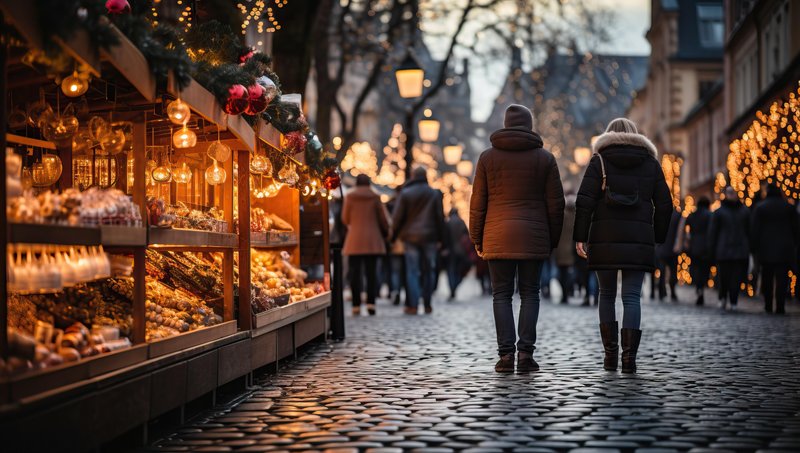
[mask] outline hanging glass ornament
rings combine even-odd
[[[92,139],[99,142],[101,137],[107,134],[109,127],[107,122],[103,118],[98,116],[94,116],[89,120],[88,127],[89,134]]]
[[[191,130],[184,124],[182,128],[175,132],[172,138],[173,143],[174,147],[180,149],[191,148],[195,146],[197,142],[197,137],[195,133]]]
[[[252,174],[263,175],[271,178],[273,169],[272,164],[269,159],[265,156],[259,155],[255,155],[250,163],[250,171]]]
[[[207,150],[207,156],[219,162],[224,162],[228,160],[231,156],[231,148],[227,145],[218,140],[210,144]]]
[[[124,131],[120,129],[105,128],[106,132],[99,138],[100,147],[103,151],[104,154],[116,155],[123,151],[125,146],[126,140]]]
[[[225,104],[224,109],[225,112],[230,115],[239,115],[245,111],[249,104],[249,95],[246,87],[239,84],[231,86],[228,90],[228,97]]]
[[[27,111],[27,115],[31,126],[41,128],[43,124],[43,117],[53,114],[53,108],[45,101],[44,90],[40,88],[40,99],[29,105]]]
[[[256,79],[257,83],[262,86],[264,90],[264,94],[267,100],[267,104],[271,103],[271,102],[276,96],[278,92],[277,85],[267,76],[262,76]]]
[[[181,165],[172,170],[173,175],[173,179],[176,183],[180,183],[185,184],[190,182],[192,175],[192,171],[187,165],[185,160]]]
[[[245,111],[246,114],[251,115],[256,115],[266,110],[269,103],[269,100],[266,95],[266,91],[264,87],[258,83],[255,83],[247,88],[248,94],[248,106]]]
[[[32,188],[33,184],[31,168],[23,167],[21,173],[20,183],[23,191]]]
[[[152,185],[156,182],[152,179],[152,172],[158,165],[156,161],[152,159],[148,159],[146,163],[146,171],[145,171],[147,178],[147,185]]]
[[[173,124],[179,125],[183,125],[187,123],[191,115],[191,111],[189,105],[180,99],[176,99],[168,104],[167,109],[167,115],[170,120]]]
[[[226,173],[225,169],[219,166],[217,161],[215,159],[212,165],[208,167],[205,173],[205,177],[206,181],[209,185],[218,185],[224,183],[226,179]]]
[[[168,158],[166,164],[162,161],[160,165],[156,167],[152,170],[151,175],[154,181],[158,183],[166,183],[171,181],[173,176],[172,171],[169,164]]]
[[[61,89],[64,94],[69,97],[77,97],[86,93],[89,87],[88,77],[80,76],[76,70],[69,76],[64,78],[61,83]]]
[[[51,185],[56,183],[62,174],[63,168],[62,162],[59,156],[54,154],[42,154],[42,162],[47,178]]]
[[[46,187],[50,185],[49,179],[46,172],[44,164],[41,162],[36,162],[31,166],[32,185],[35,187]]]
[[[77,132],[79,127],[79,122],[74,112],[74,108],[71,103],[63,112],[57,115],[45,115],[45,120],[42,128],[42,132],[46,139],[60,146],[65,146],[70,143]]]
[[[336,169],[329,169],[325,174],[322,181],[324,187],[330,191],[337,189],[341,183],[341,179]]]
[[[307,137],[300,131],[294,131],[282,136],[282,147],[292,154],[296,154],[304,151],[308,141]]]

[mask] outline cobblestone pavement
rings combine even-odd
[[[204,415],[151,447],[155,451],[234,451],[319,450],[342,451],[573,451],[577,452],[758,451],[800,451],[800,317],[795,313],[782,317],[757,313],[732,313],[709,307],[699,309],[689,304],[648,302],[643,309],[643,336],[636,376],[602,371],[602,352],[594,308],[543,302],[539,320],[539,337],[535,356],[542,370],[529,375],[495,375],[495,341],[490,298],[471,296],[469,286],[454,303],[437,300],[433,315],[404,316],[399,308],[382,301],[377,317],[348,318],[346,342],[320,346],[278,374],[259,377],[260,386],[242,404]]]

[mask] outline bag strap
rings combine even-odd
[[[600,161],[601,167],[602,177],[602,181],[601,190],[605,191],[606,187],[607,176],[603,158],[602,157],[599,153],[595,153],[598,157]]]

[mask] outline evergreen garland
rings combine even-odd
[[[299,107],[295,103],[281,102],[280,95],[276,97],[262,114],[263,119],[274,126],[281,134],[286,134],[304,129],[308,125],[300,119],[302,115]]]
[[[186,33],[184,41],[190,50],[194,61],[200,63],[205,63],[212,67],[227,63],[238,63],[241,56],[251,49],[243,45],[235,32],[227,25],[215,20],[211,20],[193,27]]]
[[[56,59],[63,53],[62,49],[51,37],[57,37],[64,41],[70,41],[79,29],[85,29],[95,50],[102,48],[107,49],[119,43],[106,18],[104,3],[91,0],[36,0],[34,7],[37,13],[38,22],[45,53],[50,57]]]

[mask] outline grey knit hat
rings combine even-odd
[[[517,104],[510,104],[505,111],[504,126],[505,128],[509,128],[513,127],[522,128],[529,130],[533,130],[533,116],[531,112],[527,107]]]

